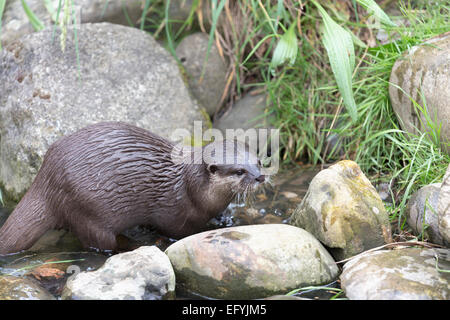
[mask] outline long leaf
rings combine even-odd
[[[29,7],[25,0],[21,0],[21,1],[24,11],[26,14],[30,22],[35,30],[38,31],[42,30],[45,27],[43,23],[32,11]]]
[[[51,0],[44,0],[44,4],[53,21],[56,22],[56,12],[54,8]]]
[[[312,0],[312,1],[318,9],[324,23],[323,43],[327,51],[331,67],[340,93],[341,93],[345,106],[353,121],[357,121],[357,108],[352,89],[352,73],[355,66],[355,56],[353,43],[351,35],[339,25],[331,19],[331,18],[323,8],[316,1]]]
[[[359,3],[364,7],[365,7],[368,12],[374,15],[376,19],[377,19],[382,23],[386,25],[393,26],[393,27],[398,26],[393,22],[392,22],[388,16],[378,5],[374,0],[357,0],[358,4]]]
[[[297,56],[298,48],[297,38],[295,32],[295,28],[296,24],[292,23],[290,27],[280,39],[274,51],[271,62],[270,67],[272,74],[273,74],[276,67],[288,61],[290,65],[294,64]]]

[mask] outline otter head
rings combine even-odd
[[[217,201],[219,196],[226,202],[226,206],[234,197],[245,200],[249,194],[251,194],[255,188],[266,181],[266,176],[261,173],[261,163],[254,152],[251,151],[248,145],[236,140],[223,140],[225,141],[213,142],[204,148],[203,156],[209,176],[210,186],[210,199]]]

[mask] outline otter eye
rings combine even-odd
[[[234,173],[236,173],[236,175],[240,176],[244,174],[245,172],[245,170],[241,169],[239,170],[238,170]]]

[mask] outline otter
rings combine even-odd
[[[0,230],[0,254],[14,253],[30,248],[48,229],[65,229],[74,233],[85,247],[91,247],[103,250],[117,250],[116,236],[125,230],[137,225],[150,225],[166,236],[178,239],[204,230],[207,221],[221,213],[238,194],[242,194],[264,182],[265,176],[261,174],[261,165],[257,157],[246,148],[238,152],[236,147],[221,160],[246,159],[232,163],[228,161],[182,161],[173,156],[178,153],[175,144],[144,129],[121,122],[102,122],[85,127],[76,132],[61,138],[51,145],[32,184]],[[180,157],[185,160],[192,157],[193,153]],[[229,146],[231,142],[226,140],[221,146]],[[220,143],[214,142],[206,147]]]

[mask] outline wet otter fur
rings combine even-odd
[[[174,147],[172,143],[144,129],[121,122],[105,122],[88,126],[53,143],[45,155],[43,163],[31,186],[0,230],[0,254],[14,253],[29,248],[49,229],[66,229],[72,231],[81,241],[84,246],[102,249],[117,249],[116,236],[128,228],[138,225],[151,225],[169,237],[181,238],[203,230],[207,221],[223,211],[237,194],[242,193],[264,181],[258,163],[226,164],[201,162],[197,164],[174,161],[171,156]],[[247,149],[247,157],[255,158]]]

